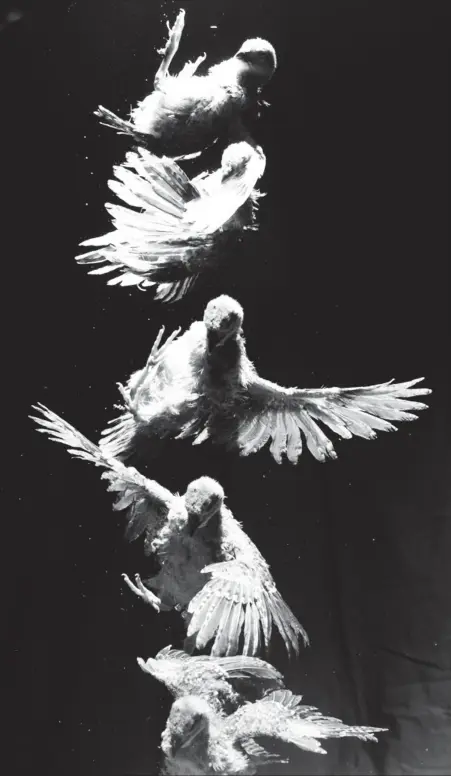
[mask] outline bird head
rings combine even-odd
[[[242,307],[236,300],[226,295],[222,295],[209,302],[205,310],[203,320],[207,329],[210,348],[215,347],[222,344],[231,337],[236,337],[241,330],[244,316],[244,312]]]
[[[206,701],[195,696],[184,696],[173,703],[162,739],[162,749],[167,756],[174,756],[182,751],[192,748],[197,748],[203,744],[208,745],[208,737],[212,710]]]
[[[239,142],[231,143],[223,152],[221,160],[221,171],[223,180],[229,176],[236,176],[244,173],[248,168],[253,158],[258,161],[262,169],[261,174],[263,173],[266,161],[263,151],[260,147],[254,147],[249,143],[244,140]]]
[[[261,85],[270,80],[274,73],[277,67],[277,59],[274,47],[266,40],[259,38],[255,38],[246,40],[235,55],[235,59],[237,59],[244,64],[247,73],[252,76]]]
[[[184,498],[185,506],[189,516],[197,528],[201,527],[207,523],[211,518],[222,506],[225,496],[224,491],[221,485],[210,477],[202,477],[190,483],[188,487]]]

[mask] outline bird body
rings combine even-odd
[[[165,756],[164,772],[169,776],[180,776],[185,773],[207,776],[211,774],[241,774],[245,776],[256,773],[258,766],[280,759],[277,755],[270,755],[259,745],[259,739],[264,737],[291,744],[303,750],[321,754],[327,753],[319,741],[329,738],[356,737],[364,741],[377,741],[375,734],[387,729],[364,726],[349,726],[338,719],[324,716],[314,707],[301,704],[302,697],[293,695],[289,690],[282,689],[270,693],[259,700],[243,704],[233,713],[227,716],[215,709],[206,699],[191,695],[182,697],[174,702],[162,738],[162,749]]]
[[[232,142],[249,138],[243,121],[245,114],[256,105],[261,88],[272,77],[277,65],[276,54],[271,44],[259,38],[246,40],[234,56],[210,68],[205,75],[198,75],[196,71],[207,55],[200,56],[195,62],[188,62],[177,75],[169,75],[169,67],[179,47],[185,21],[185,12],[181,9],[172,29],[168,25],[169,35],[166,45],[162,51],[162,61],[154,80],[154,91],[142,100],[131,113],[131,121],[125,121],[100,105],[96,113],[106,125],[133,137],[137,143],[160,155],[182,158],[198,155],[220,137],[225,137]]]
[[[173,160],[157,157],[142,149],[127,155],[126,163],[114,168],[116,180],[109,181],[110,189],[129,207],[107,204],[106,208],[113,218],[114,231],[102,236],[85,240],[82,245],[95,248],[75,258],[80,264],[96,266],[89,274],[102,275],[116,271],[120,273],[108,280],[108,285],[138,286],[142,289],[156,286],[156,299],[171,302],[182,298],[192,287],[200,273],[207,269],[216,267],[226,248],[239,238],[244,229],[253,229],[258,195],[255,186],[265,167],[264,153],[245,142],[231,144],[224,152],[220,168],[213,173],[201,175],[191,181]]]
[[[126,538],[131,542],[144,535],[144,553],[156,555],[161,569],[156,575],[143,583],[137,574],[134,583],[124,574],[125,581],[132,591],[158,611],[175,608],[182,613],[187,625],[186,649],[203,649],[212,641],[211,654],[215,656],[241,654],[254,656],[263,645],[269,646],[273,625],[277,627],[288,652],[298,652],[300,638],[308,642],[307,634],[278,592],[266,561],[224,503],[225,496],[221,485],[207,476],[191,482],[183,496],[172,493],[157,483],[144,477],[134,467],[128,467],[91,442],[72,426],[42,405],[35,407],[40,416],[34,418],[43,433],[69,448],[70,453],[105,469],[104,476],[110,481],[109,489],[119,496],[114,508],[127,511]]]
[[[359,436],[366,439],[374,439],[379,431],[395,431],[394,421],[411,421],[416,419],[414,412],[428,408],[415,397],[431,393],[429,388],[414,387],[423,377],[401,383],[390,382],[360,387],[307,389],[287,388],[260,377],[247,355],[242,327],[244,312],[238,302],[225,294],[208,303],[202,321],[196,322],[180,337],[175,333],[168,347],[160,353],[153,347],[154,359],[121,390],[124,401],[124,410],[102,434],[100,445],[106,454],[127,458],[136,448],[138,438],[164,436],[193,439],[193,445],[209,440],[245,455],[256,452],[271,440],[270,451],[276,463],[281,463],[284,455],[295,465],[305,446],[320,463],[337,457],[333,444],[320,426],[325,426],[343,439]],[[161,392],[165,396],[163,404],[159,399]]]
[[[137,131],[146,135],[150,135],[160,141],[162,147],[175,150],[175,154],[189,155],[207,147],[223,132],[224,128],[230,126],[235,118],[240,116],[249,104],[249,95],[244,85],[240,81],[241,62],[234,58],[218,66],[214,67],[205,75],[193,75],[182,72],[176,76],[168,75],[159,88],[143,99],[131,113],[131,119]]]

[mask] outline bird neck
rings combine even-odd
[[[228,337],[224,342],[217,344],[210,345],[208,348],[208,355],[206,369],[208,377],[212,384],[219,387],[231,380],[237,379],[239,375],[244,348],[242,336],[238,333],[237,335]]]

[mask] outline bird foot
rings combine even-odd
[[[162,339],[166,328],[162,326],[159,331],[156,339],[154,343],[150,354],[148,358],[146,366],[148,369],[153,368],[159,363],[176,337],[178,336],[182,327],[178,327],[168,338],[161,348],[160,345]]]
[[[184,66],[180,72],[178,77],[183,76],[189,78],[193,76],[199,67],[206,59],[206,54],[204,53],[198,57],[194,62],[188,61]]]
[[[116,384],[123,400],[126,409],[133,414],[134,417],[139,420],[145,420],[139,410],[141,404],[140,399],[142,387],[150,380],[152,371],[157,367],[175,338],[179,335],[181,328],[177,328],[168,338],[163,346],[159,347],[164,334],[165,328],[163,325],[160,329],[153,345],[145,366],[141,371],[139,379],[133,388],[133,399],[130,393],[120,382]]]
[[[161,605],[161,600],[147,588],[143,584],[139,574],[135,574],[135,584],[131,581],[127,574],[122,574],[124,581],[131,590],[146,603],[150,604],[159,614]]]
[[[167,21],[168,35],[168,39],[164,47],[158,50],[158,54],[162,57],[162,61],[153,82],[156,89],[163,79],[167,77],[170,65],[174,57],[178,50],[180,43],[185,23],[185,11],[181,9],[172,27]]]

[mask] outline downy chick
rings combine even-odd
[[[269,755],[257,741],[263,737],[294,745],[305,751],[321,754],[327,754],[319,741],[329,738],[355,737],[365,741],[378,741],[374,733],[385,732],[385,728],[349,726],[338,719],[323,716],[315,707],[301,705],[302,696],[296,696],[287,690],[278,690],[253,703],[247,703],[227,717],[217,712],[205,699],[194,696],[186,696],[174,702],[162,737],[162,749],[165,757],[164,772],[167,776],[212,776],[216,774],[233,774],[237,776],[247,776],[256,773],[258,767],[281,759],[274,755]]]
[[[234,56],[210,68],[205,75],[197,75],[198,66],[207,58],[205,54],[197,58],[194,63],[188,62],[177,75],[169,75],[169,68],[179,46],[185,22],[185,11],[181,9],[172,28],[168,25],[169,35],[166,45],[161,51],[162,61],[154,80],[154,91],[140,102],[131,114],[131,121],[125,121],[100,105],[96,113],[104,124],[133,137],[137,144],[146,147],[155,154],[181,158],[197,156],[220,137],[232,142],[249,138],[244,121],[245,114],[256,107],[261,89],[272,77],[277,67],[276,54],[272,44],[260,38],[246,40]]]
[[[320,462],[338,457],[332,444],[317,421],[344,439],[359,436],[366,439],[375,439],[377,431],[395,431],[394,421],[413,421],[417,416],[413,413],[428,407],[412,397],[429,394],[431,389],[414,387],[423,377],[401,383],[389,382],[362,387],[309,389],[285,388],[260,377],[247,355],[242,327],[244,313],[240,304],[231,297],[223,295],[208,303],[202,321],[195,322],[181,337],[178,329],[159,352],[163,329],[159,334],[146,367],[132,375],[126,387],[119,386],[126,407],[121,415],[110,422],[110,427],[103,432],[100,444],[105,453],[125,458],[132,453],[140,438],[169,436],[177,438],[194,437],[193,445],[209,440],[246,456],[259,450],[271,439],[270,451],[276,463],[281,463],[284,454],[293,465],[297,463],[305,443],[311,454]]]
[[[51,439],[66,446],[72,455],[88,461],[106,470],[102,476],[110,481],[109,490],[119,493],[119,499],[113,507],[117,510],[128,509],[126,537],[131,542],[144,534],[146,555],[156,554],[161,570],[144,584],[138,574],[134,583],[124,574],[124,580],[133,592],[157,611],[176,609],[184,616],[187,627],[186,650],[202,649],[214,639],[211,654],[215,656],[243,654],[255,655],[263,644],[268,648],[274,623],[280,633],[288,652],[298,653],[300,636],[308,643],[308,636],[280,595],[271,576],[268,564],[224,503],[225,497],[221,484],[208,477],[202,477],[190,483],[184,495],[174,494],[157,483],[144,477],[135,469],[105,455],[103,451],[57,415],[42,405],[33,407],[41,416],[32,418]]]
[[[245,229],[255,229],[255,219],[259,194],[254,187],[264,172],[266,161],[262,150],[243,141],[229,145],[224,151],[220,168],[209,174],[203,173],[191,181],[173,160],[157,157],[142,149],[127,155],[126,163],[114,168],[116,180],[109,181],[109,188],[128,206],[107,204],[106,208],[113,219],[114,231],[81,243],[96,249],[75,258],[80,264],[97,266],[89,273],[100,275],[113,272],[120,273],[108,281],[108,285],[138,286],[142,289],[156,286],[155,298],[163,302],[174,302],[183,297],[192,287],[199,275],[206,270],[215,268],[227,250],[232,250]]]
[[[223,657],[201,656],[191,656],[180,650],[175,650],[168,646],[161,650],[156,656],[145,661],[140,657],[136,660],[142,670],[164,684],[176,699],[190,694],[205,699],[215,711],[229,713],[236,710],[246,700],[259,698],[268,691],[282,688],[284,684],[282,675],[270,664],[258,658],[240,655]]]

